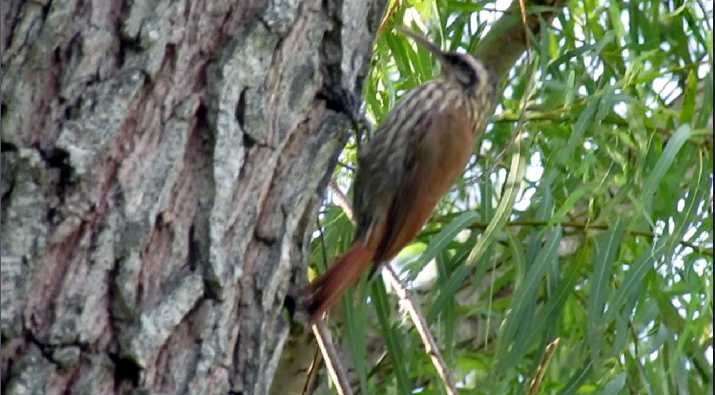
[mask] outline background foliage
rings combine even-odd
[[[627,1],[577,0],[571,2],[543,39],[532,41],[531,55],[522,59],[504,83],[504,97],[461,181],[441,204],[422,235],[394,261],[414,287],[440,346],[465,394],[545,394],[712,394],[713,265],[712,36],[712,4],[699,1]],[[370,284],[362,283],[342,301],[345,323],[342,333],[350,347],[362,393],[445,393],[412,325],[403,321],[394,300],[380,280]],[[501,1],[393,1],[387,25],[410,24],[450,51],[469,51],[509,3]],[[365,94],[365,115],[378,125],[402,94],[438,74],[439,67],[428,53],[388,28],[377,39],[372,69]],[[313,259],[320,271],[333,262],[352,240],[353,227],[335,201],[335,193],[328,196],[313,246]],[[354,137],[344,152],[334,182],[344,193],[350,189],[359,145]],[[387,354],[370,358],[366,341],[372,327],[380,330]],[[531,381],[542,372],[540,383]]]

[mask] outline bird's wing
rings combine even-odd
[[[377,251],[375,262],[391,259],[403,249],[419,232],[432,213],[435,207],[441,199],[452,187],[462,173],[472,153],[474,140],[465,111],[454,106],[448,106],[441,112],[434,112],[425,117],[415,129],[415,140],[405,155],[403,167],[404,172],[396,190],[387,218],[381,244]]]
[[[418,131],[424,129],[418,125],[424,124],[430,113],[424,110],[424,103],[420,99],[428,95],[436,87],[428,83],[410,92],[398,103],[381,124],[370,141],[364,145],[359,160],[359,164],[353,188],[353,205],[357,222],[356,238],[375,239],[379,235],[371,231],[380,226],[378,222],[386,220],[388,213],[402,181],[405,177],[408,148],[413,146],[420,137]]]

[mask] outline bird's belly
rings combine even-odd
[[[460,139],[461,144],[444,144],[439,150],[438,154],[433,159],[433,163],[429,165],[432,180],[430,187],[430,193],[436,201],[435,206],[442,197],[450,191],[464,171],[471,155],[474,141],[471,137],[465,139]]]

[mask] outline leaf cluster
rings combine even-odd
[[[531,39],[531,54],[518,62],[504,83],[503,99],[461,180],[441,204],[420,236],[393,262],[412,285],[447,361],[465,394],[697,394],[712,393],[713,268],[712,33],[712,4],[698,1],[573,0],[543,36]],[[344,336],[352,354],[362,394],[445,394],[414,330],[404,321],[383,282],[362,282],[342,302],[345,324]],[[471,51],[504,9],[502,1],[416,0],[392,2],[391,23],[410,24],[428,30],[430,39],[452,51]],[[367,117],[378,125],[401,95],[439,73],[437,62],[405,37],[387,28],[376,40],[373,65],[364,94]],[[352,241],[353,227],[329,193],[313,244],[313,260],[322,272]],[[350,189],[359,143],[354,137],[341,157],[334,181],[343,192]],[[379,347],[368,344],[373,329],[380,333]],[[504,155],[500,155],[517,133],[521,137]],[[545,351],[558,339],[551,355]]]

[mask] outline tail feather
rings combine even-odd
[[[365,244],[358,241],[347,251],[335,265],[328,269],[326,273],[307,286],[306,291],[308,298],[305,305],[310,316],[309,321],[313,323],[320,319],[323,313],[327,311],[344,293],[348,288],[358,281],[361,275],[371,264],[375,254],[375,250],[364,245]]]

